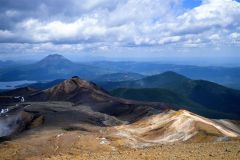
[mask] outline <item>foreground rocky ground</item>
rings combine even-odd
[[[0,159],[3,160],[46,160],[96,160],[119,160],[123,159],[134,160],[140,160],[144,159],[149,160],[189,160],[196,159],[203,160],[201,159],[230,160],[239,160],[240,154],[240,141],[238,140],[221,142],[210,142],[212,143],[203,142],[197,143],[192,141],[167,144],[159,144],[154,146],[139,148],[130,148],[125,142],[120,139],[115,138],[108,134],[108,128],[104,128],[84,126],[77,131],[72,131],[74,128],[66,128],[62,130],[49,129],[42,131],[37,130],[29,131],[13,140],[0,143]]]
[[[80,154],[69,153],[69,154],[53,156],[46,158],[50,160],[61,159],[73,159],[86,160],[90,159],[107,160],[113,159],[114,160],[127,160],[125,159],[132,160],[194,160],[203,160],[201,159],[210,160],[239,160],[240,154],[240,142],[226,142],[222,143],[218,142],[219,143],[202,143],[192,144],[194,143],[186,144],[178,144],[164,145],[142,149],[128,149],[112,152],[95,152],[97,153],[88,152]]]
[[[216,143],[199,143],[179,144],[163,145],[141,149],[126,149],[111,151],[86,151],[79,149],[78,151],[74,148],[66,153],[57,153],[50,155],[27,156],[25,157],[19,155],[17,150],[14,152],[9,154],[5,152],[3,152],[1,147],[1,154],[0,159],[5,160],[9,159],[10,160],[15,159],[38,160],[59,160],[57,159],[66,160],[74,160],[72,159],[81,160],[127,160],[125,159],[132,160],[191,160],[203,160],[201,159],[210,160],[239,160],[240,154],[240,142],[218,142]]]

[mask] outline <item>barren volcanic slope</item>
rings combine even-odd
[[[105,113],[116,116],[121,116],[126,117],[130,115],[141,114],[140,109],[138,112],[134,112],[135,110],[140,108],[143,111],[151,111],[166,109],[170,108],[170,106],[166,104],[158,103],[147,103],[116,98],[111,96],[104,90],[99,87],[95,84],[81,79],[78,77],[74,77],[48,89],[44,90],[28,96],[26,98],[27,101],[43,102],[48,101],[66,101],[74,103],[74,105],[85,105],[89,107],[95,111],[97,111]],[[137,115],[133,117],[139,117]]]
[[[126,100],[113,97],[93,83],[88,82],[77,77],[74,77],[51,88],[44,90],[31,93],[18,92],[21,96],[25,96],[26,102],[17,104],[13,103],[6,106],[9,110],[5,110],[0,115],[0,138],[5,142],[0,143],[0,159],[126,159],[130,159],[127,155],[141,152],[150,156],[151,152],[146,152],[149,150],[162,151],[167,148],[158,146],[162,144],[175,143],[181,143],[176,146],[186,146],[182,142],[191,144],[188,148],[193,149],[199,141],[202,144],[214,142],[216,147],[212,150],[220,148],[224,144],[227,148],[231,148],[234,155],[231,154],[232,159],[237,157],[239,147],[239,135],[240,131],[239,126],[227,120],[216,120],[208,119],[184,110],[180,110],[175,106],[168,105],[163,103],[148,103]],[[168,156],[169,160],[174,153],[171,154],[163,153],[158,157],[154,154],[155,159]],[[151,159],[150,157],[139,155],[138,159],[146,158]],[[140,150],[129,150],[129,148],[143,148]],[[156,146],[156,148],[147,148],[151,146]],[[198,154],[204,157],[204,153]],[[9,92],[4,94],[10,96]],[[222,158],[227,158],[228,154]],[[15,95],[13,90],[11,94]],[[127,150],[132,152],[128,153]],[[125,155],[121,154],[122,151]]]
[[[171,111],[166,111],[156,115],[145,118],[136,122],[132,124],[119,126],[115,128],[118,130],[118,135],[126,138],[126,142],[130,144],[131,146],[136,147],[140,147],[147,146],[159,143],[166,143],[180,141],[185,141],[189,140],[197,142],[220,141],[227,137],[239,137],[240,129],[235,125],[226,120],[221,121],[221,122],[208,119],[197,115],[192,113],[185,110],[174,111],[170,110]],[[228,123],[230,125],[225,126],[224,123]]]

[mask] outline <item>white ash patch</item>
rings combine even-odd
[[[101,142],[98,142],[103,145],[110,144],[110,143],[106,138],[102,137],[103,138],[95,138],[97,139]]]
[[[200,131],[196,128],[196,123],[199,122],[213,127],[223,135],[217,141],[226,140],[226,137],[237,137],[240,135],[232,129],[228,129],[236,127],[230,122],[223,121],[225,125],[220,124],[222,123],[217,123],[213,120],[202,117],[184,110],[179,111],[170,111],[161,113],[144,119],[132,124],[127,125],[123,125],[115,127],[116,131],[117,129],[116,135],[121,138],[125,139],[126,143],[130,145],[131,147],[135,148],[153,145],[158,144],[170,143],[180,141],[187,141]],[[230,126],[229,128],[224,125]]]

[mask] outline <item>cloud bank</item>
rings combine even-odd
[[[90,0],[67,0],[38,0],[34,1],[30,0],[2,0],[0,8],[1,13],[0,36],[0,45],[1,51],[8,51],[14,48],[13,52],[23,49],[32,51],[45,50],[62,50],[77,51],[87,49],[96,48],[104,50],[115,47],[140,47],[147,46],[158,47],[171,45],[178,46],[182,48],[191,48],[213,46],[240,46],[240,2],[233,0],[202,0],[200,5],[190,8],[186,8],[184,4],[186,0]]]

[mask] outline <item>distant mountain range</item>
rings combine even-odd
[[[99,61],[101,62],[90,62],[86,64],[90,65],[108,69],[109,68],[110,68],[116,72],[130,72],[137,73],[145,75],[153,75],[162,73],[168,71],[173,71],[183,75],[191,78],[192,79],[198,79],[211,81],[217,83],[233,88],[240,89],[240,67],[231,67],[209,66],[202,66],[184,65],[166,64],[155,62],[122,62],[121,62]]]
[[[122,81],[137,80],[142,78],[146,76],[136,73],[128,72],[126,73],[116,73],[106,74],[99,76],[91,81],[98,82],[118,82]]]
[[[17,63],[13,61],[8,60],[6,61],[1,61],[0,59],[0,68],[11,67],[17,65]]]
[[[0,74],[0,81],[7,81],[28,80],[38,80],[36,81],[46,80],[65,79],[73,76],[74,75],[78,75],[86,79],[92,79],[99,75],[105,74],[110,72],[99,68],[100,67],[95,67],[83,64],[80,64],[72,62],[64,57],[60,55],[54,54],[56,55],[50,55],[46,57],[40,61],[36,63],[27,65],[24,65],[12,68],[5,68],[7,69],[1,71]]]
[[[200,80],[192,80],[186,77],[181,75],[174,72],[166,72],[158,75],[149,76],[142,79],[133,81],[117,82],[110,82],[99,84],[104,88],[110,91],[111,89],[113,95],[121,97],[126,98],[145,101],[159,101],[171,103],[180,104],[188,106],[194,106],[195,110],[197,108],[205,107],[203,108],[219,112],[232,114],[231,116],[236,115],[239,119],[240,111],[240,91],[228,88],[212,82]]]
[[[35,63],[31,64],[25,64],[18,63],[11,61],[0,61],[0,81],[9,81],[30,80],[41,81],[61,79],[66,79],[75,75],[79,76],[85,79],[97,82],[110,81],[108,82],[135,80],[143,78],[142,76],[159,74],[168,71],[173,71],[188,77],[192,79],[198,79],[211,81],[220,84],[236,89],[240,89],[240,67],[231,68],[229,67],[217,67],[211,66],[207,67],[183,65],[165,64],[154,62],[111,62],[105,61],[89,62],[75,63],[60,55],[56,54],[54,55],[50,55],[39,61]]]
[[[97,83],[114,82],[118,82],[130,80],[137,80],[143,78],[144,76],[140,74],[134,73],[113,73],[109,74],[106,74],[98,76],[91,81],[93,81]],[[17,86],[18,88],[23,87],[29,87],[41,90],[49,88],[60,83],[64,81],[66,79],[56,79],[56,80],[44,82],[40,82],[32,84],[26,84],[18,86]]]

